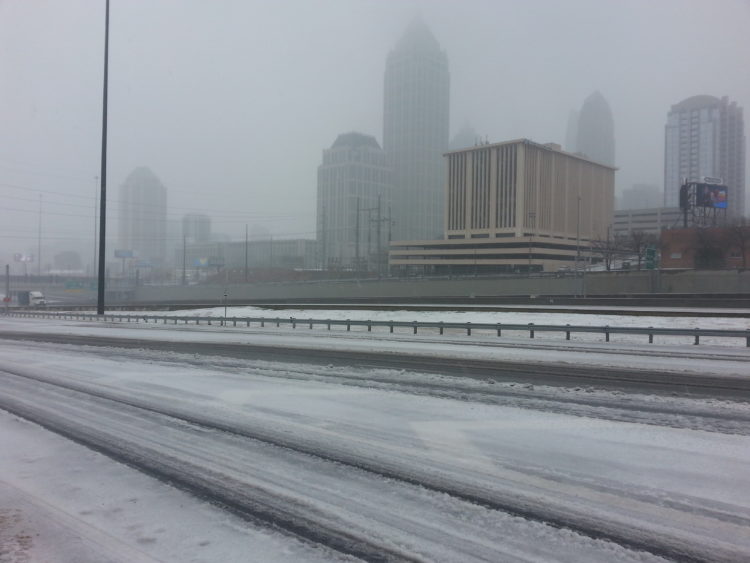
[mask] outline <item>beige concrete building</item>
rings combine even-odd
[[[556,271],[590,259],[592,241],[605,240],[612,223],[614,207],[614,167],[595,162],[579,155],[564,152],[555,144],[541,145],[525,139],[489,144],[450,152],[445,155],[447,166],[445,230],[444,239],[428,241],[397,241],[391,243],[390,262],[393,273],[449,274],[454,273],[489,273],[521,271]]]

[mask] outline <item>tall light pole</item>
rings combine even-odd
[[[108,88],[108,53],[109,31],[109,0],[106,0],[105,21],[104,69],[103,80],[102,132],[102,137],[100,185],[100,219],[99,242],[98,284],[97,307],[97,315],[104,315],[106,248],[105,240],[106,234],[106,174],[107,168],[106,164],[107,148],[107,110]]]

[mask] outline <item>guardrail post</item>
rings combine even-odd
[[[469,322],[466,323],[467,332],[467,336],[471,336],[471,323]]]
[[[331,329],[331,323],[330,319],[327,319],[326,323],[327,325],[327,330],[330,331]]]
[[[568,324],[566,324],[566,333],[565,331],[566,336],[566,340],[570,341],[570,334],[571,334],[569,329],[570,325]]]
[[[351,322],[348,318],[346,321],[347,332],[351,330]]]
[[[653,333],[650,332],[648,335],[649,337],[649,344],[653,344],[653,337],[654,337]],[[649,329],[652,329],[654,327],[649,327]]]
[[[750,329],[749,329],[745,332],[747,333],[746,340],[746,347],[750,347]]]
[[[278,328],[280,325],[280,319],[278,318],[276,318],[276,327]]]
[[[198,317],[196,317],[196,325],[199,325],[200,323],[200,318]]]
[[[392,333],[394,332],[394,328],[393,321],[391,320],[389,325],[389,329],[390,333]]]
[[[313,328],[313,321],[311,318],[309,324],[309,329],[312,330]]]
[[[246,327],[250,327],[250,320],[248,319],[246,319]]]
[[[441,321],[440,323],[439,330],[439,334],[442,335],[444,334],[444,322]]]
[[[237,319],[235,318],[233,318],[233,326],[236,327],[237,325]]]
[[[262,329],[265,325],[265,318],[261,318],[260,325]]]
[[[533,339],[535,334],[534,329],[534,325],[533,323],[529,323],[529,329],[530,335],[528,336],[532,339]]]
[[[290,317],[290,319],[292,326],[293,329],[296,329],[296,319],[292,317]]]
[[[501,324],[498,323],[496,326],[496,328],[497,336],[499,337],[502,335]]]
[[[167,322],[167,318],[166,315],[163,319],[163,324],[165,324],[166,326]]]
[[[371,332],[372,326],[372,325],[371,321],[368,321],[367,328],[368,332]]]
[[[413,321],[413,334],[415,334],[416,336],[417,332],[418,325],[417,321]]]
[[[610,339],[609,325],[605,326],[605,341],[609,343]]]
[[[699,335],[697,332],[695,335],[694,345],[699,345]],[[697,328],[696,330],[698,330]]]

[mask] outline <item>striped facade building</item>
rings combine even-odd
[[[523,139],[503,143],[482,145],[450,152],[445,155],[447,165],[445,235],[443,239],[431,241],[399,241],[391,243],[390,262],[393,271],[435,274],[482,272],[554,271],[588,261],[593,241],[606,239],[612,223],[614,207],[614,167],[592,161],[582,156],[565,152],[553,144],[542,145]]]

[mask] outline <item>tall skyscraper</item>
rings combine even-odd
[[[744,214],[746,194],[745,175],[745,142],[743,111],[735,102],[730,102],[726,96],[721,98],[707,95],[697,95],[672,106],[667,118],[665,130],[665,153],[664,202],[665,206],[677,207],[679,203],[679,190],[685,178],[697,180],[703,177],[721,178],[728,188],[727,215],[730,219]]]
[[[164,264],[166,247],[166,189],[148,167],[137,167],[126,179],[119,192],[119,213],[118,218],[119,236],[118,249],[123,250],[131,250],[136,258],[157,268]]]
[[[394,185],[393,202],[394,219],[393,240],[433,239],[441,237],[444,231],[445,165],[442,154],[447,150],[449,141],[449,73],[446,55],[424,22],[415,19],[387,58],[384,80],[384,129],[383,144],[388,164],[392,168]]]
[[[389,230],[389,215],[392,209],[391,193],[392,181],[390,169],[386,165],[385,154],[374,137],[354,132],[339,135],[331,147],[323,152],[323,162],[318,169],[317,210],[317,235],[320,266],[327,268],[356,269],[374,269],[385,264],[384,257],[387,251]]]
[[[576,135],[576,145],[575,152],[579,153],[596,162],[610,166],[615,166],[615,150],[614,123],[612,113],[608,103],[601,93],[597,91],[585,99],[579,114]]]

